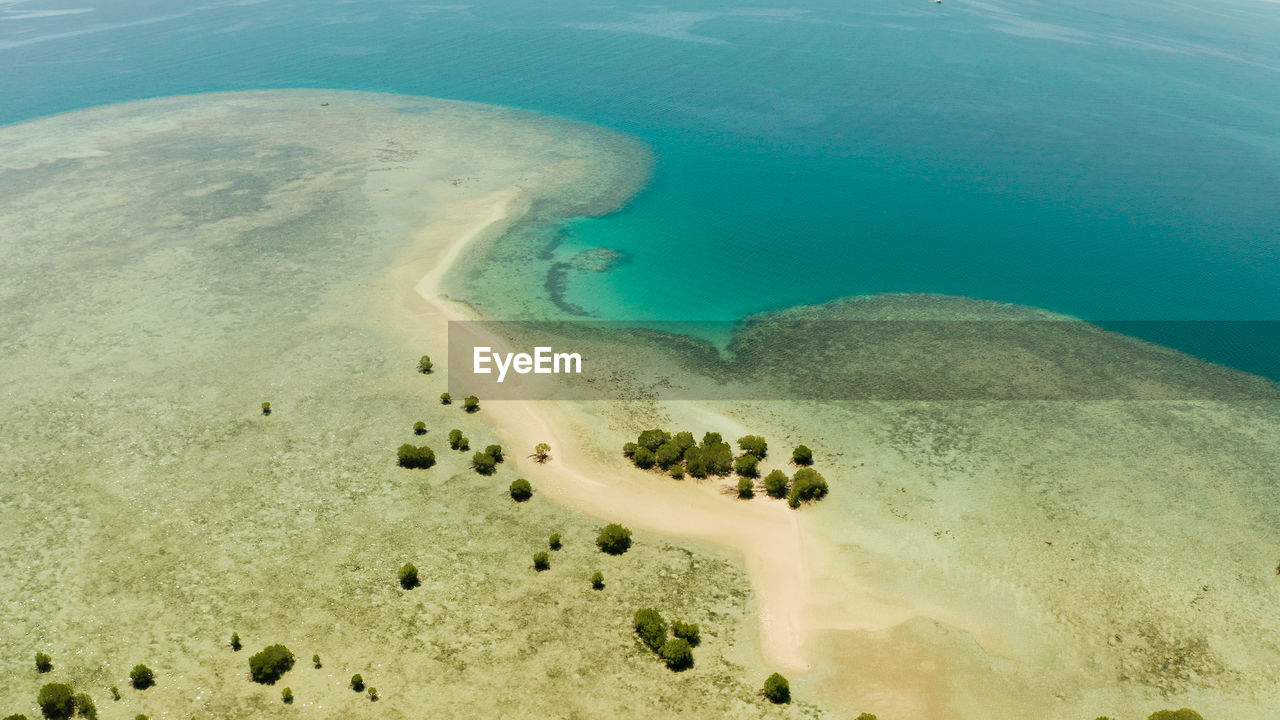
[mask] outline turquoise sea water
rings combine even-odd
[[[314,87],[392,91],[508,104],[589,120],[635,134],[653,145],[659,162],[652,185],[616,216],[575,222],[563,231],[566,248],[610,246],[627,259],[611,273],[574,277],[565,299],[609,319],[721,319],[864,292],[905,291],[952,293],[1028,304],[1096,320],[1280,320],[1280,3],[1264,0],[1021,2],[944,0],[811,0],[745,4],[543,3],[485,0],[468,4],[254,0],[104,3],[93,0],[0,1],[0,124],[97,104],[170,94],[251,88]],[[1280,359],[1247,341],[1219,342],[1196,336],[1196,324],[1149,337],[1279,378]],[[1278,325],[1230,325],[1255,334]]]

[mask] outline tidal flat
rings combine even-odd
[[[1,448],[0,527],[0,713],[32,713],[40,684],[63,680],[94,696],[102,718],[163,717],[744,717],[1017,718],[1142,717],[1159,708],[1193,706],[1210,719],[1269,720],[1280,677],[1277,631],[1280,411],[1274,384],[1036,309],[936,295],[877,296],[749,318],[724,348],[687,336],[573,336],[626,402],[485,402],[474,415],[436,400],[445,387],[448,318],[575,318],[558,290],[557,221],[614,211],[647,180],[652,160],[641,145],[602,129],[503,108],[401,96],[323,91],[277,91],[180,97],[92,109],[0,129],[0,304]],[[630,467],[618,448],[646,428],[765,435],[772,450],[763,470],[786,468],[790,447],[811,445],[831,496],[795,510],[770,498],[736,499],[729,479],[679,480]],[[692,670],[672,674],[635,640],[631,613],[646,605],[704,628]],[[250,682],[247,656],[277,641],[291,647],[299,663],[274,687]],[[478,476],[445,438],[456,427],[478,448],[502,442],[510,458],[493,476]],[[633,526],[637,544],[618,558],[594,550],[595,531],[609,520]],[[792,679],[795,703],[778,708],[759,697],[762,678],[781,666]],[[902,380],[955,383],[957,398],[893,397]],[[432,446],[439,464],[423,471],[395,467],[401,443]],[[139,662],[156,670],[155,688],[131,690],[127,672]],[[530,560],[555,532],[564,540],[540,574]],[[420,569],[423,586],[404,591],[395,575],[406,561]],[[517,505],[506,489],[516,476],[532,480],[533,499]],[[347,687],[355,672],[380,694],[376,703]],[[553,444],[546,466],[523,457],[542,440]],[[54,671],[37,674],[34,653],[50,653]],[[434,374],[416,372],[422,353],[438,359]],[[732,401],[698,393],[735,384]],[[852,401],[867,384],[888,394]],[[814,402],[815,386],[845,400]],[[884,322],[871,344],[857,332]]]
[[[611,323],[565,323],[565,335],[606,368],[608,402],[582,404],[576,426],[602,468],[618,468],[617,448],[642,428],[763,434],[782,458],[762,462],[762,470],[785,469],[788,449],[806,443],[831,485],[830,497],[797,513],[805,591],[797,602],[785,576],[753,576],[761,607],[777,606],[793,620],[761,624],[766,640],[779,627],[800,627],[802,654],[811,665],[799,687],[838,715],[872,711],[882,718],[1091,717],[1143,718],[1158,709],[1190,706],[1210,718],[1269,718],[1279,701],[1280,639],[1270,621],[1280,602],[1280,488],[1280,388],[1270,381],[1038,309],[946,296],[883,294],[748,318],[723,348],[697,338],[618,332]],[[736,500],[731,479],[678,481],[630,469],[631,481],[657,495],[662,485],[701,484],[728,517],[780,500]],[[662,527],[668,534],[698,536],[703,529]],[[681,508],[699,500],[685,492]]]
[[[417,229],[459,202],[514,188],[531,204],[589,213],[613,208],[647,174],[647,152],[624,138],[595,128],[502,108],[388,95],[319,91],[274,91],[169,98],[87,110],[3,128],[0,156],[0,313],[6,319],[0,332],[0,455],[0,549],[0,713],[36,714],[35,695],[45,681],[67,682],[94,697],[102,718],[165,717],[751,717],[812,714],[812,705],[776,711],[757,695],[764,669],[754,648],[753,603],[740,558],[709,544],[673,541],[639,530],[630,553],[605,557],[592,544],[602,521],[550,502],[535,484],[533,500],[517,505],[505,493],[515,469],[482,478],[468,469],[469,454],[450,451],[444,436],[456,426],[480,446],[497,441],[484,418],[438,402],[443,376],[415,371],[419,354],[444,354],[444,338],[402,329],[364,301],[383,294],[387,267]],[[631,614],[644,605],[703,626],[693,670],[672,674],[633,638]],[[250,681],[247,657],[272,642],[288,645],[299,661],[274,687]],[[433,446],[440,462],[428,471],[396,468],[395,447],[408,442]],[[554,532],[564,537],[548,572],[534,572],[530,559]],[[127,686],[129,669],[140,662],[156,670],[156,686],[140,692]],[[403,591],[395,575],[405,561],[420,568],[423,586]],[[380,693],[376,703],[347,687],[355,672]],[[31,658],[42,650],[52,656],[53,672],[37,675]],[[588,578],[599,569],[605,588],[593,591]],[[234,631],[245,645],[238,653],[227,645]]]

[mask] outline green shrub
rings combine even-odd
[[[828,485],[825,479],[816,471],[809,467],[804,467],[796,471],[788,498],[789,505],[794,508],[803,503],[819,500],[826,496],[828,492]]]
[[[684,469],[682,465],[677,464],[671,468],[670,472],[670,476],[674,479],[678,480],[682,480],[685,474]]]
[[[134,666],[130,672],[130,678],[132,686],[136,689],[143,690],[151,687],[155,684],[154,673],[149,667],[143,664],[139,664]]]
[[[551,447],[548,443],[542,442],[535,445],[534,451],[531,457],[540,464],[546,463],[550,459]]]
[[[48,654],[41,652],[37,652],[34,657],[35,666],[38,673],[47,673],[51,671],[53,666],[52,665],[51,658]]]
[[[780,499],[786,497],[790,481],[786,474],[783,471],[775,469],[766,476],[764,482],[766,493],[769,497]]]
[[[398,571],[398,576],[399,582],[402,588],[409,590],[416,588],[421,584],[418,569],[411,563],[407,563]]]
[[[469,439],[465,436],[460,439],[458,450],[462,451],[466,451],[470,450]]]
[[[135,716],[135,720],[150,720],[149,717],[144,714],[137,714],[139,715]]]
[[[233,651],[238,651],[242,648],[242,644],[238,633],[233,632],[230,638],[229,644]]]
[[[44,717],[50,720],[64,720],[71,717],[75,710],[75,706],[73,690],[69,685],[58,683],[51,683],[43,686],[38,694],[37,702]]]
[[[294,697],[291,688],[284,688],[282,691],[282,700],[284,704],[293,704]]]
[[[397,452],[398,464],[402,467],[410,469],[428,469],[436,464],[435,452],[428,446],[416,447],[410,444],[405,444],[400,446]]]
[[[426,422],[420,421],[414,423],[413,427],[413,431],[415,435],[424,435],[427,431],[425,423]]]
[[[663,659],[669,669],[678,672],[687,669],[693,665],[693,657],[690,644],[682,638],[673,638],[666,641],[658,651],[659,656]]]
[[[596,590],[602,590],[605,586],[603,573],[599,571],[595,571],[591,577],[591,587]]]
[[[495,472],[497,463],[493,457],[483,452],[478,452],[473,455],[471,466],[479,475],[490,475]]]
[[[263,416],[269,416],[272,412],[271,403],[269,402],[261,402],[261,411]]]
[[[87,720],[96,720],[97,716],[97,710],[96,705],[88,693],[79,693],[74,696],[73,700],[77,714],[81,717]]]
[[[671,435],[660,429],[653,429],[641,432],[637,439],[637,444],[653,452],[657,451],[659,447],[671,439]]]
[[[376,702],[379,698],[377,689],[374,687],[369,687],[367,691],[368,696],[371,702]]]
[[[1163,710],[1155,712],[1148,717],[1148,720],[1204,720],[1204,718],[1197,712],[1188,708],[1183,708],[1178,710]]]
[[[633,625],[636,633],[644,644],[651,650],[656,652],[660,650],[667,641],[667,624],[660,614],[656,610],[649,608],[644,608],[635,613]]]
[[[737,443],[742,452],[755,457],[759,460],[765,459],[767,455],[767,443],[763,437],[756,435],[747,435],[738,439]]]
[[[278,644],[272,644],[249,658],[249,665],[252,679],[256,682],[264,684],[274,684],[279,678],[293,667],[295,659],[293,654],[285,646]]]
[[[695,446],[686,451],[684,457],[687,471],[690,476],[701,479],[707,477],[710,471],[709,463],[701,448]]]
[[[561,533],[552,533],[549,538],[549,546],[551,550],[559,550],[562,548],[561,537]]]
[[[450,430],[448,434],[448,439],[451,449],[456,450],[460,449],[461,443],[463,436],[462,431],[456,428]]]
[[[322,664],[320,656],[318,654],[314,654],[312,660],[314,669],[322,669]]]
[[[495,444],[486,446],[484,453],[492,456],[496,463],[500,464],[504,462],[503,448],[500,445]]]
[[[878,720],[877,716],[873,714],[864,712],[859,715],[855,720]],[[1103,718],[1102,720],[1108,720],[1110,719]]]
[[[789,703],[791,699],[789,684],[785,677],[775,672],[766,679],[763,688],[763,695],[771,702],[777,704]]]
[[[469,395],[464,398],[463,405],[464,410],[469,413],[473,413],[479,410],[480,405],[477,397],[473,395]]]
[[[428,355],[423,355],[420,359],[417,366],[418,371],[423,374],[429,374],[434,366]]]
[[[12,714],[5,717],[4,720],[28,720],[27,716],[23,714]]]
[[[615,523],[611,523],[602,528],[597,538],[596,543],[600,550],[611,555],[620,555],[628,551],[632,544],[631,531],[627,528]]]
[[[804,445],[800,445],[793,450],[792,457],[792,462],[797,465],[802,466],[811,466],[813,463],[813,455],[811,449]]]
[[[677,433],[671,438],[671,442],[679,448],[682,453],[695,446],[696,442],[692,433],[687,431],[682,431]]]
[[[639,449],[640,446],[637,444],[632,442],[628,442],[623,445],[623,455],[631,459],[634,455],[635,451]]]
[[[113,701],[119,701],[121,698],[121,694],[117,686],[113,686],[108,690],[112,696]]]
[[[754,497],[754,484],[752,480],[743,476],[737,483],[737,494],[740,499],[750,499]]]
[[[524,502],[531,498],[533,493],[531,485],[527,479],[520,478],[515,480],[510,484],[509,491],[510,497],[517,502]]]
[[[734,469],[737,474],[745,478],[753,478],[758,476],[758,459],[753,455],[748,455],[741,456],[734,461]]]
[[[644,446],[638,447],[632,456],[632,461],[635,466],[641,469],[651,469],[655,464],[655,460],[654,453]]]
[[[550,568],[550,555],[545,551],[539,551],[533,555],[533,565],[535,570],[539,572],[547,570]]]
[[[673,442],[669,441],[662,445],[655,451],[653,455],[655,463],[664,470],[671,468],[675,464],[683,462],[683,458],[684,450]]]
[[[697,647],[700,643],[700,629],[698,625],[694,623],[686,623],[679,621],[673,621],[671,625],[672,636],[686,640],[691,647]]]
[[[440,401],[442,405],[451,405],[452,401],[451,393],[445,392],[440,395]]]
[[[363,679],[359,673],[352,676],[350,683],[350,688],[354,691],[362,693],[365,687]]]
[[[706,475],[725,475],[732,471],[734,460],[731,445],[721,440],[719,433],[707,433],[704,437],[703,443],[697,448],[697,456],[703,465]],[[686,462],[690,458],[686,452]]]

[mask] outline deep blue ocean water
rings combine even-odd
[[[1,0],[0,5],[0,124],[93,105],[171,94],[254,88],[317,87],[403,92],[512,105],[588,120],[634,134],[651,144],[659,160],[653,182],[627,209],[610,217],[573,222],[565,231],[567,247],[610,246],[628,259],[613,272],[577,279],[566,299],[608,318],[722,320],[795,304],[888,290],[950,293],[1029,304],[1094,320],[1280,320],[1280,3],[1270,0],[1015,2],[1004,0],[787,0],[759,3],[526,2],[486,0],[465,4],[259,0],[188,2],[69,0]],[[1262,343],[1207,341],[1189,325],[1158,339],[1222,362],[1280,377],[1280,359]],[[1251,332],[1280,325],[1237,324]]]

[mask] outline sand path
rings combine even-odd
[[[811,599],[809,570],[797,515],[779,501],[740,503],[722,494],[717,483],[675,482],[593,457],[572,440],[582,432],[581,407],[549,401],[496,401],[484,404],[483,419],[493,426],[506,447],[518,449],[509,456],[540,493],[605,520],[620,522],[638,530],[713,543],[741,553],[750,577],[759,615],[759,639],[765,660],[783,669],[805,671],[811,666],[804,650],[809,633],[804,618]],[[447,337],[447,321],[474,319],[472,309],[443,295],[442,281],[470,242],[502,232],[528,208],[528,198],[515,188],[445,204],[416,235],[411,251],[392,271],[406,310],[435,337]],[[553,447],[553,459],[543,466],[523,457],[537,442],[547,442]],[[717,420],[716,427],[735,428],[736,422],[701,408],[694,410],[706,421]]]

